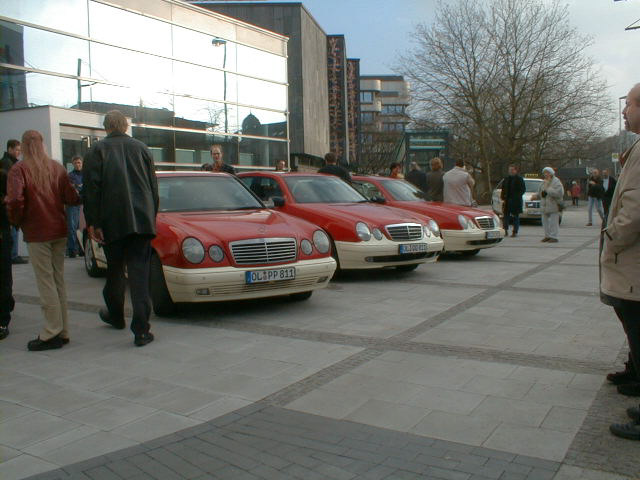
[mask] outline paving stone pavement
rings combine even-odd
[[[132,349],[129,337],[96,323],[102,279],[87,279],[79,262],[66,262],[73,342],[62,350],[37,354],[24,352],[24,345],[40,325],[37,297],[29,266],[15,268],[18,305],[10,337],[0,344],[0,480],[26,478],[135,478],[262,478],[339,479],[361,478],[621,480],[640,477],[640,462],[636,443],[613,440],[606,430],[610,421],[621,421],[627,405],[602,379],[626,353],[622,331],[609,308],[600,304],[597,295],[597,229],[583,228],[585,211],[566,212],[559,245],[540,245],[539,226],[524,226],[519,237],[471,258],[449,257],[406,276],[393,272],[343,274],[306,303],[278,301],[186,306],[176,319],[153,319],[157,341],[143,349]]]

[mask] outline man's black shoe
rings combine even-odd
[[[67,338],[61,337],[62,343],[64,345],[65,345],[69,344],[70,340],[67,336]]]
[[[60,336],[56,336],[46,341],[41,340],[39,337],[29,342],[28,343],[27,347],[29,351],[41,351],[53,349],[57,349],[62,348],[63,344],[63,340]]]
[[[640,440],[640,424],[635,422],[631,422],[626,424],[613,424],[610,426],[610,430],[613,435],[623,438],[633,440]]]
[[[8,337],[9,333],[9,330],[7,326],[0,326],[0,340],[2,340]]]
[[[621,394],[628,396],[635,397],[640,397],[640,383],[638,382],[631,383],[621,384],[617,386],[617,391]]]
[[[100,319],[104,322],[112,326],[113,328],[121,330],[125,328],[125,324],[124,320],[117,321],[110,316],[107,309],[101,308],[99,312]]]
[[[13,259],[12,260],[12,264],[27,264],[28,262],[29,261],[20,256],[18,256]]]
[[[75,253],[71,253],[67,256],[70,258],[76,258],[77,254]]]
[[[640,422],[640,408],[638,407],[631,407],[627,409],[627,416],[636,422]]]
[[[134,344],[139,347],[144,346],[150,343],[154,340],[154,338],[153,334],[149,332],[150,333],[145,333],[140,335],[136,335],[134,340]]]
[[[627,369],[613,373],[607,374],[606,378],[609,382],[615,385],[619,385],[628,383],[632,383],[638,380],[635,373]]]

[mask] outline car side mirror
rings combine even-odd
[[[273,205],[278,208],[280,207],[284,207],[285,203],[285,199],[282,197],[278,196],[274,196],[271,200],[273,201]]]
[[[386,203],[386,199],[384,197],[376,196],[370,199],[371,202],[375,203],[382,204]]]

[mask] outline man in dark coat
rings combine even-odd
[[[155,339],[150,332],[149,317],[152,309],[149,294],[149,271],[152,252],[150,243],[156,234],[156,217],[158,209],[158,191],[153,159],[147,147],[141,142],[126,135],[128,125],[126,117],[120,111],[114,110],[107,113],[104,120],[107,137],[94,145],[86,155],[84,165],[84,212],[90,236],[103,245],[107,261],[107,278],[103,293],[107,309],[100,310],[100,317],[106,323],[118,329],[125,329],[124,310],[124,299],[126,286],[125,265],[127,270],[133,310],[131,329],[135,336],[134,344],[142,347]]]
[[[7,170],[4,165],[0,165],[0,341],[9,335],[9,325],[11,318],[11,312],[13,311],[15,303],[12,293],[12,261],[11,256],[13,241],[6,209],[4,202],[7,192]]]
[[[616,185],[616,179],[610,176],[608,169],[603,169],[602,174],[602,179],[604,192],[603,201],[603,207],[605,215],[605,221],[608,215],[609,210],[615,189]]]
[[[0,169],[4,170],[7,175],[9,171],[18,161],[18,159],[21,153],[21,144],[19,140],[11,139],[7,143],[7,148],[2,158],[0,158]],[[29,262],[19,255],[19,241],[18,228],[10,225],[10,232],[12,240],[11,257],[11,263],[16,264],[24,264]]]
[[[513,224],[512,237],[516,237],[519,231],[520,221],[519,216],[523,210],[523,195],[526,190],[524,179],[518,173],[518,168],[513,164],[509,166],[509,175],[503,180],[501,193],[501,197],[504,203],[503,209],[504,219],[504,228],[507,235],[509,228]]]
[[[324,166],[318,170],[318,173],[328,174],[340,177],[341,179],[350,184],[351,184],[352,180],[351,176],[347,170],[341,166],[337,164],[337,159],[334,153],[329,152],[324,156],[325,162],[325,166]]]
[[[426,174],[427,195],[426,199],[435,202],[443,202],[444,182],[443,178],[444,176],[443,164],[439,157],[435,157],[430,160],[431,171]]]
[[[410,172],[406,176],[406,180],[411,183],[418,188],[424,193],[426,194],[427,190],[427,178],[425,173],[421,170],[416,162],[412,162]]]
[[[593,209],[595,208],[600,217],[603,222],[605,221],[605,216],[603,206],[604,189],[602,179],[598,169],[593,169],[588,180],[588,188],[587,192],[588,200],[588,222],[586,226],[593,226]]]

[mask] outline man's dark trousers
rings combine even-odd
[[[629,354],[629,368],[633,368],[638,381],[640,382],[640,302],[620,299],[616,303],[614,309],[621,322],[627,337],[630,351]]]
[[[0,231],[0,326],[4,327],[8,326],[11,318],[11,312],[13,311],[15,303],[12,293],[12,256],[11,256],[13,244],[12,236],[10,228],[2,228]]]
[[[77,236],[77,232],[79,224],[80,206],[68,206],[66,209],[68,229],[67,248],[67,255],[77,254],[81,251],[81,247],[78,240]]]
[[[506,212],[504,215],[504,227],[507,232],[511,224],[512,226],[513,224],[513,233],[517,234],[519,232],[520,224],[519,214],[515,214]]]
[[[125,265],[127,270],[133,312],[131,328],[135,336],[150,332],[149,318],[151,311],[151,303],[149,293],[149,272],[151,256],[151,236],[134,234],[113,242],[104,245],[104,250],[108,264],[106,284],[103,291],[105,302],[111,318],[117,322],[124,321],[124,305],[127,280],[125,276]]]

